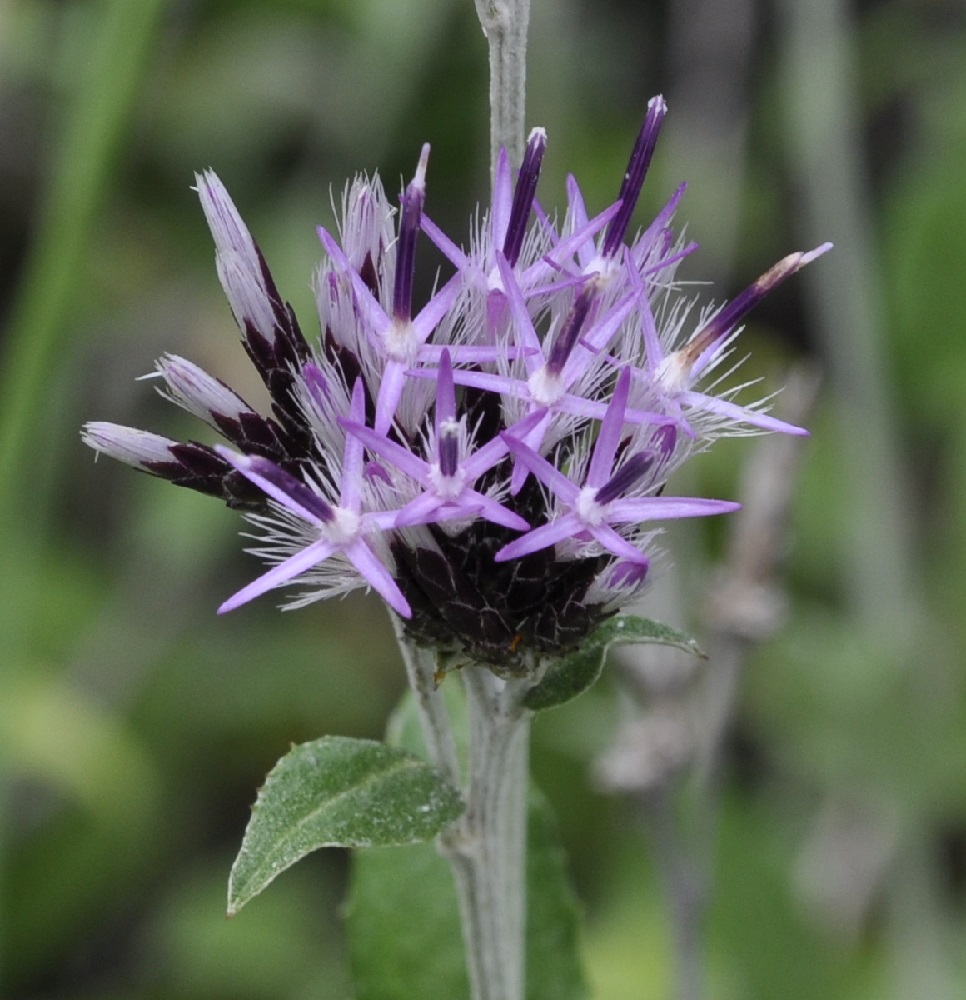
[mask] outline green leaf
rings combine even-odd
[[[432,844],[420,844],[407,847],[353,851],[348,898],[345,910],[350,970],[356,1000],[409,1000],[438,997],[448,1000],[468,1000],[469,990],[461,937],[459,909],[451,874]]]
[[[229,881],[229,916],[235,913],[282,872],[311,851],[328,846],[354,847],[399,845],[428,840],[459,816],[463,808],[459,793],[418,757],[403,750],[372,741],[329,736],[295,747],[277,763],[260,791]]]
[[[527,693],[523,702],[529,709],[537,711],[555,707],[573,699],[594,684],[602,671],[607,651],[612,644],[655,643],[676,647],[699,656],[704,655],[692,638],[664,624],[635,616],[619,616],[607,620],[574,652],[561,658],[550,669],[541,681]]]
[[[569,880],[565,853],[560,843],[556,820],[550,805],[542,795],[531,790],[529,809],[527,872],[528,906],[526,937],[526,1000],[581,1000],[589,993],[579,952],[580,909]]]
[[[456,893],[450,871],[431,844],[421,844],[403,848],[354,852],[347,915],[349,953],[357,1000],[411,1000],[418,997],[444,997],[448,1000],[466,1000],[469,994]],[[565,871],[564,859],[552,813],[544,798],[535,792],[530,797],[528,824],[528,913],[526,937],[526,1000],[581,1000],[588,994],[578,952],[578,908]]]

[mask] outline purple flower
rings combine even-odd
[[[280,586],[300,586],[291,607],[361,588],[373,588],[403,620],[410,640],[487,664],[500,674],[516,674],[572,648],[645,587],[660,521],[729,512],[738,506],[728,501],[664,496],[668,476],[691,455],[722,435],[772,431],[804,433],[768,415],[767,400],[745,404],[706,376],[727,357],[744,318],[764,295],[829,247],[788,256],[731,302],[688,323],[694,305],[673,278],[679,261],[694,250],[673,228],[685,186],[678,187],[652,222],[634,235],[631,222],[668,109],[661,97],[652,99],[613,203],[592,215],[575,179],[567,180],[567,208],[559,226],[535,198],[547,137],[535,128],[516,177],[504,151],[496,164],[492,200],[466,250],[424,215],[428,144],[395,210],[377,178],[357,177],[346,190],[337,235],[319,228],[324,256],[314,282],[321,336],[307,341],[221,182],[210,171],[198,176],[198,193],[214,240],[217,271],[247,352],[270,394],[271,412],[261,414],[225,384],[183,358],[165,354],[153,374],[162,394],[221,434],[232,447],[183,442],[101,421],[85,425],[86,444],[150,474],[221,498],[244,512],[259,534],[253,551],[271,567],[220,607],[226,612]],[[420,233],[426,234],[454,270],[423,304],[414,301],[414,273]]]
[[[454,386],[449,352],[444,348],[438,373],[434,428],[426,449],[429,461],[410,450],[356,421],[340,420],[343,427],[362,442],[372,453],[387,461],[422,486],[424,491],[398,511],[395,523],[398,528],[427,523],[443,513],[452,518],[480,516],[489,521],[519,531],[526,531],[530,526],[524,519],[495,500],[473,488],[479,478],[494,467],[507,454],[508,446],[501,438],[493,438],[482,448],[470,454],[465,421],[457,421]]]
[[[831,243],[825,243],[811,252],[791,254],[775,265],[740,295],[703,321],[698,331],[681,347],[668,351],[663,340],[676,339],[680,331],[674,323],[662,341],[644,285],[639,283],[638,310],[643,358],[634,373],[641,385],[662,397],[664,405],[686,433],[693,434],[692,421],[700,421],[703,432],[740,433],[742,428],[805,435],[808,431],[768,415],[761,403],[740,407],[725,396],[716,396],[693,389],[696,383],[729,355],[731,343],[740,330],[740,322],[762,298],[795,272],[831,249]],[[615,364],[625,364],[626,351],[613,359]]]
[[[594,236],[620,212],[621,202],[615,203],[590,220],[585,212],[563,241],[548,224],[527,230],[532,211],[536,208],[535,193],[546,145],[546,131],[538,127],[531,132],[515,186],[512,180],[509,157],[505,149],[501,149],[496,166],[491,207],[484,226],[472,241],[474,249],[466,253],[425,215],[422,220],[423,230],[463,277],[464,281],[486,296],[487,304],[486,332],[492,333],[504,316],[501,300],[505,294],[504,267],[499,264],[500,257],[515,276],[515,282],[525,297],[536,297],[553,285],[558,292],[562,286],[559,267],[554,265],[553,257],[575,252],[582,246],[593,243]]]
[[[269,460],[237,454],[219,445],[217,452],[248,480],[258,487],[285,512],[294,516],[301,530],[295,537],[295,551],[220,606],[219,613],[232,610],[266,592],[312,572],[336,554],[352,565],[361,578],[380,594],[397,613],[409,618],[411,610],[389,570],[374,550],[366,536],[395,527],[395,511],[362,510],[365,491],[362,443],[347,436],[342,467],[339,505],[329,504],[322,495],[323,490],[309,479],[307,483],[300,481]],[[360,419],[364,412],[364,390],[361,382],[357,382],[352,395],[349,413],[351,418]],[[328,596],[323,577],[312,599]],[[277,548],[284,553],[286,543],[283,539]]]
[[[375,419],[377,433],[385,433],[393,420],[402,395],[406,371],[420,359],[424,345],[451,308],[459,289],[459,280],[454,278],[430,299],[414,319],[412,312],[413,279],[415,268],[415,248],[425,196],[425,185],[429,148],[427,143],[423,148],[415,176],[403,195],[399,237],[397,246],[391,312],[387,312],[336,242],[324,228],[318,227],[320,239],[330,258],[351,283],[354,307],[361,327],[368,333],[372,359],[366,367],[371,379],[378,384]]]
[[[509,359],[505,359],[500,373],[480,371],[460,372],[456,377],[458,383],[501,394],[510,419],[535,418],[524,439],[532,448],[539,448],[548,437],[548,430],[559,415],[588,419],[601,419],[607,409],[600,390],[605,377],[601,360],[603,351],[635,306],[630,296],[596,319],[599,304],[594,284],[585,286],[576,297],[571,307],[552,327],[547,336],[550,346],[544,348],[508,264],[499,254],[498,261],[509,305],[510,319],[523,350],[513,372]],[[624,416],[628,421],[661,421],[659,415],[634,411]],[[526,476],[518,463],[511,478],[511,492],[518,492]],[[557,420],[557,427],[569,423]]]
[[[506,432],[502,436],[515,456],[569,509],[500,549],[493,558],[498,562],[519,558],[564,541],[592,542],[621,559],[647,567],[649,559],[618,528],[629,526],[635,534],[640,526],[649,521],[727,513],[740,508],[738,503],[715,500],[639,495],[648,488],[663,482],[662,473],[673,450],[675,434],[673,425],[667,424],[656,431],[652,448],[627,455],[615,471],[614,463],[624,430],[631,371],[625,368],[621,373],[594,447],[585,475],[580,486],[526,444]]]

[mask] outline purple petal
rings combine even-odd
[[[637,304],[644,349],[643,371],[648,377],[652,376],[658,366],[664,359],[667,353],[661,343],[649,298],[644,284],[635,270],[629,267],[632,281],[638,292]]]
[[[625,411],[630,387],[631,373],[629,367],[624,367],[619,375],[615,389],[600,429],[585,481],[585,485],[598,489],[606,482],[611,473],[615,457],[623,432]]]
[[[581,234],[582,238],[580,244],[575,247],[578,262],[585,271],[597,257],[597,250],[593,237],[595,233],[585,233],[589,219],[584,198],[574,175],[568,175],[566,182],[568,205],[568,213],[573,234]],[[570,240],[565,240],[554,249],[568,254],[566,246]],[[614,215],[619,206],[614,205]],[[561,261],[564,257],[556,257]]]
[[[546,279],[550,273],[554,273],[564,267],[565,263],[576,253],[584,275],[588,272],[599,258],[592,237],[620,211],[620,202],[615,202],[564,239],[559,241],[543,260],[537,262],[525,271],[522,280],[527,286]]]
[[[538,456],[536,451],[542,444],[545,434],[551,423],[552,413],[548,408],[531,411],[528,417],[532,417],[539,413],[540,417],[533,425],[532,429],[528,429],[520,440]],[[511,472],[510,485],[510,493],[515,496],[521,489],[526,480],[528,473],[528,466],[520,461],[515,461]]]
[[[469,482],[475,482],[483,474],[499,462],[510,451],[502,436],[497,436],[462,461],[462,468]],[[545,410],[536,410],[509,427],[505,433],[524,441],[528,433],[542,421],[549,420],[549,416]]]
[[[801,436],[809,436],[808,430],[786,422],[759,411],[739,406],[734,403],[693,391],[687,391],[679,395],[680,402],[692,409],[713,413],[739,423],[749,424],[765,430]]]
[[[438,510],[444,501],[433,492],[428,491],[421,494],[406,504],[396,513],[395,524],[399,527],[407,527],[422,524],[431,523],[437,510]]]
[[[490,217],[490,232],[491,246],[495,249],[503,249],[509,224],[513,195],[512,182],[509,156],[505,147],[501,146],[498,153],[494,173],[494,179]]]
[[[531,529],[529,523],[517,514],[511,511],[492,498],[476,491],[465,490],[466,496],[478,505],[480,514],[487,520],[505,527],[520,531],[527,531]]]
[[[458,344],[443,345],[425,344],[418,351],[418,361],[428,364],[438,364],[443,350],[449,350],[452,362],[460,364],[469,364],[492,363],[502,360],[511,360],[523,355],[525,351],[509,345],[489,346]],[[495,296],[500,297],[502,293],[494,292],[489,296],[490,300]],[[429,372],[423,377],[435,377],[435,372]],[[414,370],[410,375],[419,375]]]
[[[340,498],[340,507],[358,513],[361,507],[361,486],[364,469],[364,445],[357,437],[347,434],[345,443]],[[362,379],[358,378],[354,383],[350,405],[350,420],[359,424],[364,423],[365,407],[365,392]]]
[[[367,449],[392,464],[417,481],[425,485],[429,482],[430,468],[428,463],[406,448],[360,423],[339,417],[339,424],[350,434],[360,439]]]
[[[521,557],[539,551],[567,538],[572,537],[586,528],[583,523],[574,513],[568,513],[547,524],[531,530],[525,535],[509,543],[494,554],[494,561],[503,562]]]
[[[646,562],[646,556],[607,524],[595,525],[597,526],[584,525],[585,530],[589,532],[600,545],[615,555],[629,562],[641,561]]]
[[[477,517],[482,507],[478,500],[478,495],[464,490],[465,495],[454,498],[443,498],[428,490],[408,503],[396,513],[394,527],[405,527],[458,519],[472,519]]]
[[[376,406],[374,425],[376,432],[380,434],[387,433],[394,419],[406,381],[407,366],[403,362],[393,359],[387,359],[382,375]]]
[[[474,482],[484,473],[497,464],[507,453],[509,449],[505,442],[499,437],[495,437],[465,458],[461,464],[463,470],[467,477],[467,481]]]
[[[631,312],[635,304],[635,296],[627,296],[603,317],[599,319],[581,339],[582,350],[573,353],[563,371],[561,382],[568,387],[586,370],[590,362],[594,360],[600,352],[604,350],[613,338],[620,326]]]
[[[504,439],[514,457],[532,472],[566,503],[574,503],[580,491],[579,488],[559,470],[540,455],[527,444],[506,432],[502,432],[500,436]]]
[[[429,338],[439,323],[450,309],[461,287],[462,278],[461,274],[456,274],[435,294],[412,321],[412,328],[421,343],[425,343]]]
[[[366,321],[367,333],[382,336],[393,322],[355,269],[336,241],[323,227],[319,226],[317,232],[325,250],[341,271],[350,281],[355,298],[355,305]]]
[[[469,386],[519,398],[529,398],[529,390],[526,382],[506,376],[489,373],[456,369],[453,373],[454,383]],[[414,377],[435,378],[435,370],[416,369],[409,373]]]
[[[516,343],[525,349],[524,360],[527,374],[531,375],[540,368],[544,360],[542,346],[524,301],[522,294],[512,271],[502,253],[497,253],[497,263],[514,326]]]
[[[351,543],[344,549],[344,553],[367,583],[402,617],[408,618],[412,617],[412,610],[390,573],[365,542],[360,539]]]
[[[645,497],[643,498],[627,498],[615,500],[608,505],[607,514],[608,520],[613,523],[640,523],[648,521],[717,515],[733,512],[741,508],[741,504],[735,502],[701,498]]]
[[[424,213],[421,217],[421,227],[423,231],[431,241],[454,266],[459,271],[464,272],[470,269],[472,263],[460,247],[452,240],[434,223]]]
[[[643,262],[642,257],[649,252],[654,242],[669,225],[674,214],[687,188],[687,183],[681,182],[665,206],[658,213],[642,234],[639,240],[634,242],[633,255],[635,263],[639,267]],[[666,266],[662,261],[661,267]]]
[[[319,539],[272,568],[225,601],[218,609],[218,614],[229,612],[259,596],[290,581],[329,558],[336,550],[337,546],[327,540]]]
[[[282,506],[310,522],[321,526],[333,521],[333,508],[307,486],[270,460],[262,457],[241,455],[223,446],[215,445],[215,451],[247,479],[256,485]]]

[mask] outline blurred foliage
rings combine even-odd
[[[329,224],[346,177],[379,169],[391,190],[412,168],[422,141],[432,141],[428,212],[452,234],[463,233],[487,184],[486,52],[468,0],[167,0],[126,52],[106,28],[130,0],[5,0],[0,6],[0,415],[5,456],[0,571],[0,993],[51,998],[336,998],[348,994],[341,917],[345,857],[332,851],[298,866],[238,918],[225,923],[225,882],[258,785],[290,744],[332,733],[378,738],[404,683],[387,620],[375,599],[359,598],[280,615],[267,600],[220,620],[212,610],[255,569],[238,545],[236,515],[91,456],[77,440],[84,419],[109,419],[176,435],[200,432],[136,379],[162,351],[182,352],[259,401],[214,274],[210,240],[190,187],[195,169],[216,168],[309,330],[316,223]],[[966,989],[966,662],[966,357],[966,184],[966,15],[956,0],[882,0],[853,5],[842,39],[854,59],[856,94],[829,95],[816,79],[816,100],[851,100],[883,322],[876,345],[894,412],[895,478],[850,493],[842,425],[830,391],[815,418],[797,504],[786,631],[755,654],[726,743],[726,778],[707,931],[710,998],[962,996]],[[647,96],[663,89],[672,110],[639,215],[643,221],[683,177],[693,182],[680,215],[702,247],[685,274],[714,280],[719,300],[801,242],[781,94],[784,45],[776,5],[758,4],[748,16],[748,51],[734,124],[740,155],[721,160],[712,49],[697,48],[693,4],[534,0],[529,115],[549,128],[550,144],[540,196],[548,210],[561,204],[565,173],[575,172],[592,207],[613,196]],[[589,922],[587,966],[598,997],[615,1000],[670,996],[673,952],[668,916],[637,808],[600,793],[588,765],[609,746],[622,704],[610,675],[585,697],[538,720],[533,771],[558,813]],[[901,585],[912,622],[905,641],[872,632],[855,614],[842,541],[866,515],[862,504],[884,490],[904,497],[914,564]],[[742,339],[768,385],[794,356],[825,362],[804,283],[794,283],[763,306]],[[700,630],[700,587],[722,541],[709,526],[673,554],[696,589],[673,625]],[[731,496],[750,442],[737,441],[696,460],[691,475],[712,495]],[[740,21],[745,4],[727,0],[716,7]],[[818,265],[850,269],[840,254]]]

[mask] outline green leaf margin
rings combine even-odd
[[[403,845],[429,840],[460,815],[464,807],[459,793],[421,758],[405,750],[374,741],[335,736],[328,736],[296,746],[275,765],[259,793],[229,880],[228,915],[233,915],[287,868],[306,855],[322,847],[361,847]]]
[[[662,623],[636,616],[617,616],[606,621],[575,651],[559,659],[541,680],[524,697],[524,706],[536,712],[559,706],[573,699],[593,685],[601,674],[608,649],[613,645],[625,644],[654,643],[671,646],[704,657],[697,643],[689,636]]]

